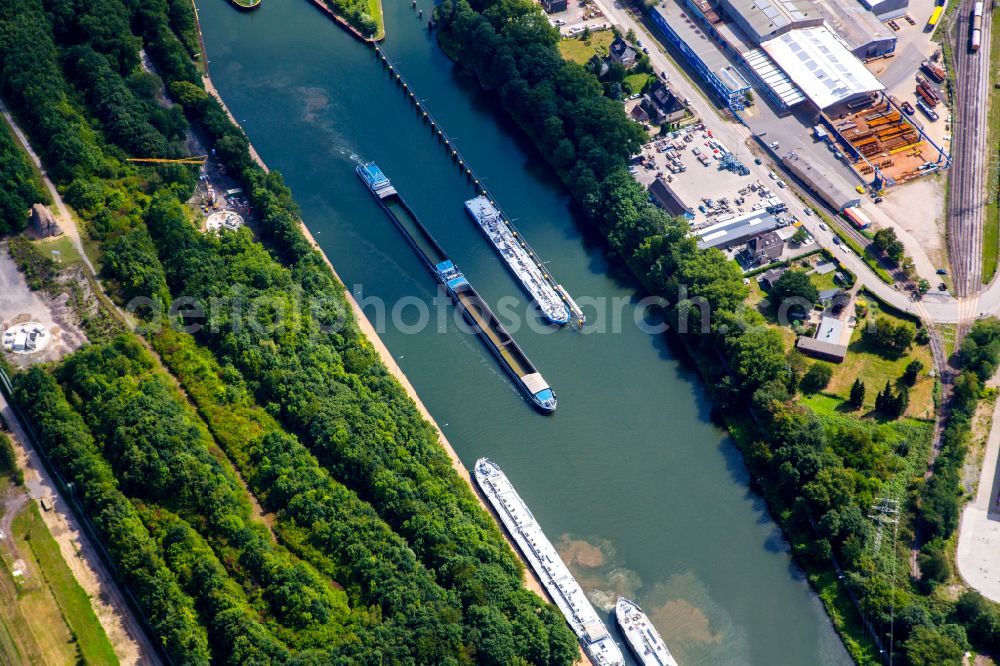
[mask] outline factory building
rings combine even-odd
[[[831,30],[843,40],[849,50],[860,59],[864,60],[895,52],[897,38],[873,13],[864,6],[856,2],[844,2],[844,0],[814,0],[816,7]]]
[[[835,0],[789,0],[718,0],[718,6],[710,0],[668,0],[650,10],[650,16],[671,45],[685,57],[690,65],[730,108],[737,111],[743,108],[750,81],[780,109],[788,109],[808,100],[818,111],[884,89],[883,85],[864,66],[857,55],[881,54],[895,49],[895,39],[859,4],[857,11],[840,7]],[[828,23],[839,25],[852,41],[847,41],[827,27]]]
[[[790,31],[762,44],[761,48],[787,75],[817,109],[821,110],[867,96],[873,92],[882,91],[885,87],[848,49],[844,43],[826,27],[821,26]]]
[[[720,5],[726,18],[735,23],[750,40],[754,44],[758,45],[795,29],[823,25],[823,17],[810,0],[720,0]]]
[[[860,204],[861,200],[857,192],[841,179],[803,159],[795,151],[790,151],[782,157],[782,162],[786,168],[800,180],[803,185],[832,208],[839,212],[850,206],[856,206]]]
[[[714,248],[725,249],[763,235],[778,228],[778,222],[774,216],[764,210],[753,211],[709,226],[697,231],[699,249]]]
[[[901,17],[908,11],[909,0],[859,0],[866,9],[871,12],[881,21],[886,21]]]
[[[686,0],[692,4],[680,0],[666,0],[661,4],[650,9],[650,17],[669,45],[681,55],[687,67],[697,75],[718,97],[727,108],[741,111],[745,106],[746,94],[751,91],[751,86],[741,72],[732,66],[720,49],[719,37],[711,29],[711,20],[695,4],[700,0]]]

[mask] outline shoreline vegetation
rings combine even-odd
[[[308,0],[316,7],[357,39],[368,44],[373,44],[384,40],[385,36],[384,16],[382,9],[382,0]]]
[[[238,9],[242,11],[247,11],[252,10],[258,8],[261,4],[263,0],[230,0],[231,3]]]
[[[819,412],[802,399],[806,384],[830,372],[828,364],[808,361],[785,346],[783,332],[756,309],[744,310],[749,291],[738,268],[717,250],[698,250],[685,225],[653,206],[626,168],[645,136],[605,94],[598,80],[577,64],[565,61],[558,52],[559,37],[537,5],[515,0],[444,0],[434,13],[439,43],[446,54],[473,74],[536,145],[541,156],[556,170],[590,221],[603,232],[612,251],[623,259],[645,289],[673,304],[668,313],[672,322],[707,303],[712,319],[710,330],[678,335],[695,362],[750,471],[754,488],[761,492],[853,659],[860,664],[879,664],[890,650],[899,663],[959,666],[970,648],[995,653],[1000,649],[1000,607],[965,587],[952,569],[951,556],[962,493],[958,480],[969,437],[969,418],[1000,358],[1000,322],[986,319],[972,328],[957,357],[964,367],[956,379],[931,476],[924,477],[934,428],[923,422],[899,418],[909,401],[905,381],[866,388],[879,393],[874,414],[865,416],[846,399]],[[913,323],[874,313],[878,328],[899,334],[900,340],[879,352],[897,359],[926,337]],[[885,498],[899,502],[899,540],[879,541],[870,513]],[[920,534],[916,575],[910,576],[910,546]],[[851,395],[860,405],[866,389],[863,383]]]
[[[96,0],[47,15],[40,0],[11,0],[0,6],[0,90],[101,254],[105,284],[120,303],[142,295],[162,304],[145,313],[152,323],[174,296],[261,299],[294,316],[293,330],[252,330],[227,317],[193,337],[140,323],[138,332],[158,350],[156,356],[131,333],[87,329],[91,344],[55,365],[14,374],[15,394],[52,462],[74,486],[76,494],[164,652],[174,663],[430,663],[454,666],[489,663],[567,666],[579,658],[579,644],[557,609],[523,586],[525,569],[430,424],[363,334],[342,284],[305,234],[291,193],[276,172],[266,172],[251,156],[249,140],[205,87],[190,52],[199,43],[190,0]],[[255,213],[254,230],[202,235],[185,203],[195,190],[196,173],[178,164],[139,168],[123,161],[130,154],[183,156],[189,130],[196,130],[241,186]],[[157,75],[141,70],[139,48],[156,64]],[[166,87],[171,104],[160,105],[155,93]],[[264,508],[266,521],[253,512],[254,499]]]

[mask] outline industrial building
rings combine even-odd
[[[790,31],[764,43],[760,46],[788,76],[816,108],[821,110],[884,90],[885,86],[847,49],[846,45],[827,28],[821,26]]]
[[[881,21],[886,21],[900,17],[907,13],[909,0],[858,0],[862,5],[871,12]]]
[[[839,6],[836,0],[791,0],[720,0],[717,8],[708,0],[667,0],[649,11],[654,23],[708,85],[733,110],[743,110],[749,85],[747,77],[780,109],[788,109],[808,100],[818,111],[881,90],[883,86],[858,58],[887,53],[895,49],[896,40],[861,5],[854,10]],[[847,38],[837,36],[828,26],[843,30]],[[741,66],[737,70],[726,56]]]
[[[813,0],[817,9],[823,17],[827,26],[843,40],[849,50],[860,59],[864,60],[895,52],[897,38],[869,9],[854,1],[844,2],[844,0]]]
[[[720,5],[726,18],[735,23],[752,42],[757,45],[795,29],[823,25],[823,17],[810,0],[720,0]]]
[[[678,217],[682,216],[689,220],[693,219],[695,215],[694,208],[684,202],[674,189],[662,177],[657,177],[649,186],[648,191],[653,201],[671,216]]]
[[[859,194],[841,179],[801,158],[796,152],[790,151],[782,157],[782,162],[787,169],[799,179],[804,186],[833,209],[839,212],[848,207],[860,205],[861,200]]]
[[[799,350],[812,357],[836,363],[840,363],[847,357],[848,347],[850,331],[846,329],[843,321],[834,317],[823,316],[817,329],[816,336],[812,338],[800,337],[796,345]]]
[[[661,4],[650,9],[650,17],[665,38],[667,43],[680,54],[690,69],[717,95],[724,105],[734,110],[743,110],[746,105],[746,95],[752,88],[745,78],[726,58],[709,36],[718,37],[712,33],[707,34],[701,27],[711,25],[710,20],[695,4],[687,4],[681,0],[666,0]],[[694,3],[699,0],[689,0]]]
[[[776,218],[765,210],[758,210],[711,225],[697,231],[699,249],[714,248],[724,249],[762,235],[778,228],[778,222]]]

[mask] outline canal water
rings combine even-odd
[[[404,0],[384,0],[388,37],[383,46],[551,270],[589,315],[586,332],[514,324],[507,327],[559,396],[559,409],[551,418],[534,413],[477,337],[461,331],[451,318],[453,307],[435,308],[435,282],[353,172],[360,161],[376,160],[414,210],[478,290],[506,321],[529,310],[527,299],[462,206],[473,190],[369,49],[355,41],[304,0],[265,0],[260,10],[242,15],[222,0],[198,2],[213,81],[267,164],[283,173],[302,209],[304,219],[350,289],[360,298],[384,340],[468,468],[482,455],[495,459],[508,474],[597,607],[608,612],[619,594],[629,595],[645,608],[682,665],[837,665],[851,662],[760,498],[750,491],[743,461],[726,433],[710,421],[710,405],[699,379],[664,338],[638,329],[633,320],[639,288],[574,210],[569,197],[538,154],[494,102],[444,56],[426,30],[430,0],[419,0],[423,21]],[[434,307],[421,327],[420,305]]]

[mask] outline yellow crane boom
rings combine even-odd
[[[207,161],[207,156],[198,156],[194,157],[191,157],[175,159],[153,158],[128,158],[127,162],[144,163],[155,163],[178,164],[203,165]]]

